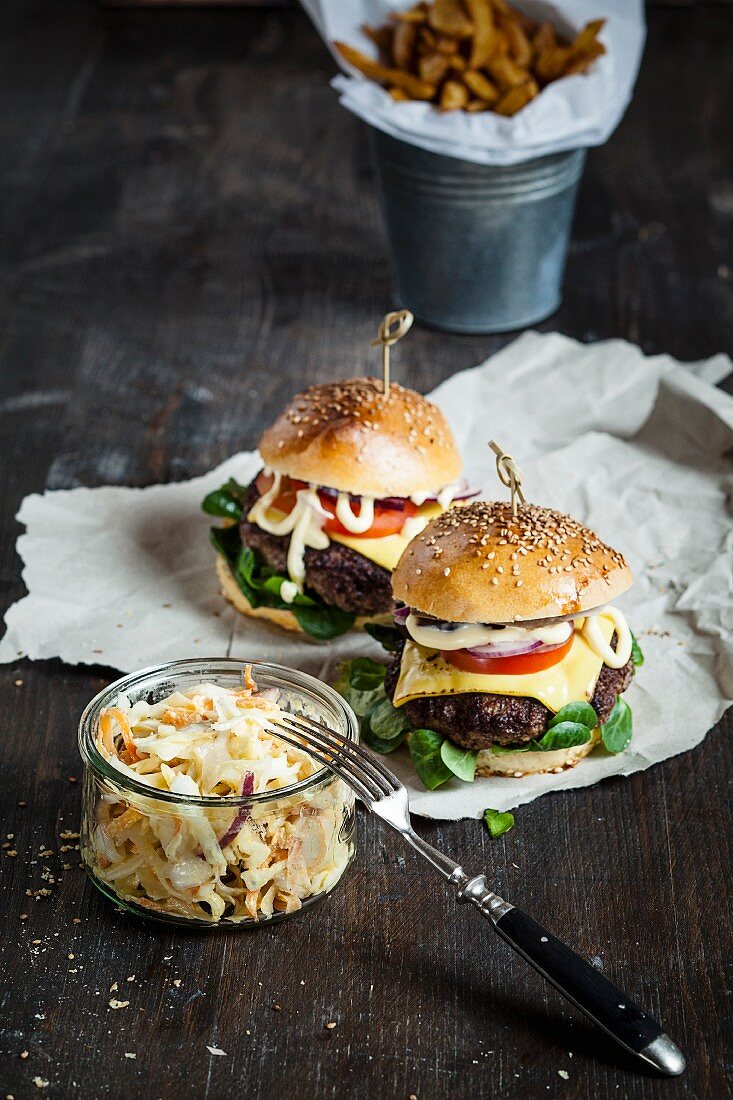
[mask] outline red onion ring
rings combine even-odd
[[[544,643],[536,639],[530,639],[526,642],[514,641],[503,642],[499,640],[479,646],[462,648],[451,652],[466,652],[478,658],[490,658],[519,656],[531,653],[549,652],[566,645],[572,634],[572,626],[570,632],[566,638],[556,643]],[[439,638],[442,629],[447,637],[461,624],[436,619],[419,612],[414,612],[411,608],[405,606],[394,609],[393,616],[396,625],[406,630],[406,622],[411,613],[415,614],[422,625],[436,628],[435,648],[440,649]],[[512,624],[495,624],[499,626]]]
[[[219,841],[219,846],[222,850],[235,839],[249,816],[251,808],[251,803],[244,803],[240,808],[233,819],[229,827]],[[246,772],[243,777],[240,792],[242,796],[249,796],[253,794],[254,790],[254,772]]]
[[[408,498],[392,496],[375,500],[376,506],[398,511],[402,511],[407,503],[412,503]],[[479,495],[480,490],[468,488],[465,484],[455,493],[452,499],[456,501],[467,500]],[[328,499],[334,501],[338,498],[338,491],[328,487],[319,487],[318,492]],[[430,494],[425,499],[424,503],[436,503],[438,499],[438,494]],[[360,500],[359,494],[349,494],[350,503],[358,504]]]
[[[496,643],[468,648],[451,652],[465,652],[477,658],[491,658],[519,656],[531,653],[557,648],[557,645],[545,646],[539,641],[535,640],[527,643]]]
[[[474,647],[463,650],[473,656],[480,658],[509,657],[524,655],[530,653],[541,653],[553,651],[566,645],[570,636],[561,642],[550,644],[535,640],[524,644],[520,643],[497,643]]]

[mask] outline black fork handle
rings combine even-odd
[[[626,1050],[646,1062],[665,1075],[676,1076],[684,1073],[685,1059],[681,1052],[656,1021],[637,1006],[629,997],[589,963],[522,910],[512,906],[496,919],[480,907],[491,920],[500,936],[563,995]]]

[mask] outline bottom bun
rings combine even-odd
[[[247,616],[271,622],[285,630],[305,634],[294,613],[288,610],[265,607],[252,607],[242,592],[233,575],[230,567],[221,556],[216,555],[216,572],[221,585],[221,593],[239,612]],[[386,614],[357,617],[352,629],[362,629],[366,623],[381,623],[388,624],[392,622],[392,614]]]
[[[267,620],[286,630],[303,633],[302,629],[295,616],[291,611],[260,606],[255,608],[247,600],[236,581],[228,564],[221,556],[217,554],[216,561],[216,572],[221,585],[221,593],[239,612],[250,617]]]
[[[498,775],[519,778],[529,775],[548,773],[558,773],[573,767],[593,749],[600,739],[600,732],[597,728],[592,731],[590,739],[584,744],[570,748],[551,751],[532,751],[496,754],[490,750],[480,750],[477,760],[476,776]]]

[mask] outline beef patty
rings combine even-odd
[[[306,549],[304,557],[305,571],[305,591],[325,604],[353,614],[366,615],[380,614],[392,610],[391,573],[357,552],[339,543],[331,542],[325,550]],[[290,537],[272,535],[245,519],[259,495],[254,480],[247,488],[240,528],[242,543],[255,551],[261,561],[280,574],[287,575],[287,559]]]
[[[553,715],[543,704],[531,698],[473,692],[416,699],[404,705],[407,718],[412,728],[428,728],[444,735],[460,746],[471,750],[488,748],[493,744],[519,744],[543,736]],[[631,659],[620,670],[602,666],[591,703],[602,725],[609,718],[617,698],[628,686],[634,674],[633,663]],[[403,645],[394,654],[385,676],[385,690],[391,700],[394,695],[398,679]]]

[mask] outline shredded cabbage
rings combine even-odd
[[[109,784],[101,784],[83,846],[93,874],[121,899],[161,913],[213,923],[254,921],[299,910],[305,900],[327,892],[338,882],[352,856],[351,828],[341,829],[353,812],[353,795],[341,781],[333,777],[301,793],[233,807],[164,803]],[[130,701],[122,695],[101,717],[96,742],[99,752],[125,778],[132,777],[158,791],[197,796],[243,796],[274,792],[310,778],[319,767],[306,753],[281,741],[275,733],[278,716],[283,713],[274,691],[258,692],[248,669],[243,689],[235,690],[207,682],[153,704]]]

